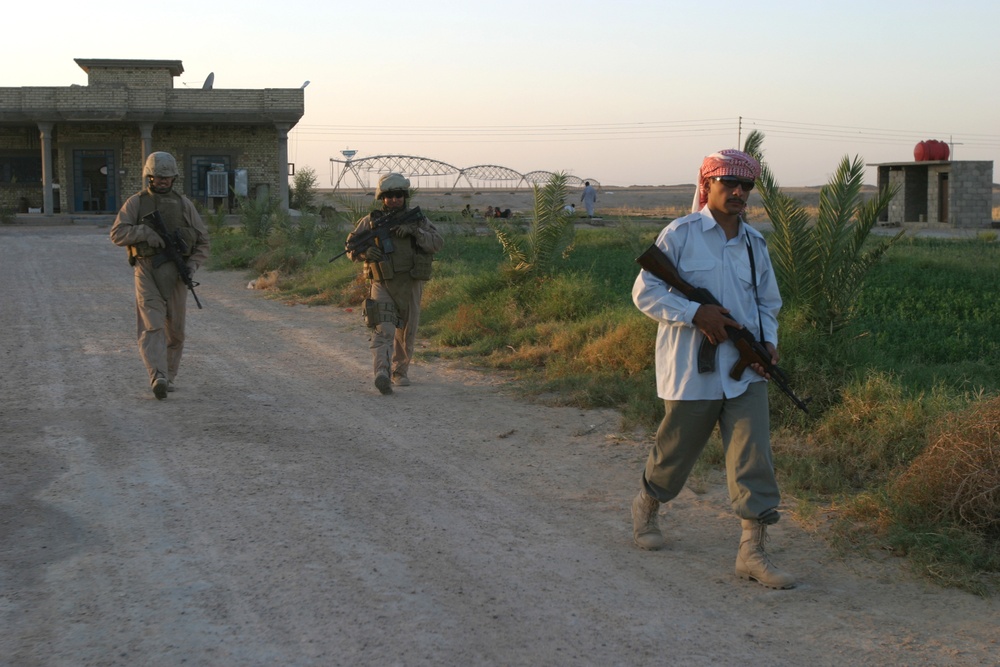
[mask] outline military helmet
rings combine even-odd
[[[407,196],[409,195],[410,181],[399,173],[389,173],[382,176],[379,180],[375,195],[375,199],[381,199],[387,192],[401,191]]]
[[[143,177],[168,177],[175,178],[179,176],[176,160],[170,153],[159,151],[149,154],[145,162],[143,170]]]

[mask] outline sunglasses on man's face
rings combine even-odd
[[[742,188],[744,192],[750,192],[754,187],[754,180],[744,180],[732,177],[714,177],[713,180],[722,183],[725,188],[730,189],[734,189],[738,186]]]

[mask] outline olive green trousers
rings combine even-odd
[[[733,509],[740,518],[771,524],[777,522],[780,497],[774,472],[770,442],[767,383],[754,381],[741,396],[731,399],[713,400],[665,401],[665,415],[658,429],[654,445],[648,456],[643,477],[643,486],[648,494],[662,503],[669,502],[680,493],[715,427],[719,427],[723,447],[729,495]]]

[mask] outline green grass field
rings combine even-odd
[[[914,566],[947,583],[983,593],[995,589],[1000,565],[1000,534],[992,527],[970,526],[925,500],[923,507],[894,492],[898,481],[938,437],[952,416],[1000,396],[1000,297],[1000,244],[989,234],[970,240],[904,238],[870,273],[851,324],[831,335],[799,323],[794,312],[783,312],[780,326],[782,363],[798,396],[812,398],[807,416],[772,387],[771,403],[776,467],[783,488],[801,514],[837,507],[832,533],[845,545],[886,545],[909,555]],[[493,235],[449,233],[425,292],[421,334],[432,343],[425,355],[466,359],[478,366],[511,372],[526,396],[538,394],[583,408],[608,407],[619,409],[625,426],[655,428],[663,407],[655,395],[652,354],[656,325],[633,307],[629,293],[638,270],[633,258],[655,238],[656,232],[621,221],[613,227],[578,230],[572,250],[549,274],[518,282],[507,280],[502,249]],[[312,239],[305,248],[252,240],[233,230],[214,240],[215,266],[277,272],[275,282],[290,300],[354,306],[364,292],[356,264],[326,261],[340,250],[335,242]],[[722,456],[717,443],[708,449],[702,465],[718,465]],[[996,442],[983,456],[998,455]],[[1000,503],[1000,492],[983,501]]]

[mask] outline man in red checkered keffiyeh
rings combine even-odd
[[[654,245],[685,282],[709,292],[719,301],[714,304],[693,300],[644,268],[633,285],[632,300],[639,310],[658,323],[655,356],[657,396],[664,401],[664,415],[644,467],[640,489],[632,502],[633,540],[639,548],[655,550],[667,544],[659,523],[660,506],[674,500],[682,489],[714,430],[718,428],[726,458],[726,474],[731,506],[742,527],[734,572],[738,576],[778,590],[796,586],[795,576],[778,568],[765,550],[768,528],[779,520],[780,493],[774,471],[770,439],[767,376],[759,364],[750,371],[733,373],[742,359],[740,351],[729,339],[729,329],[749,326],[777,365],[778,321],[781,298],[764,236],[742,219],[747,200],[762,170],[758,161],[742,151],[728,149],[707,156],[700,167],[692,213],[673,221],[661,231]],[[685,509],[679,505],[671,516],[681,521]]]
[[[701,166],[697,182],[697,188],[692,207],[692,212],[698,212],[707,203],[709,186],[709,180],[714,177],[731,177],[753,181],[760,177],[761,167],[759,162],[747,153],[733,149],[726,149],[705,157]]]

